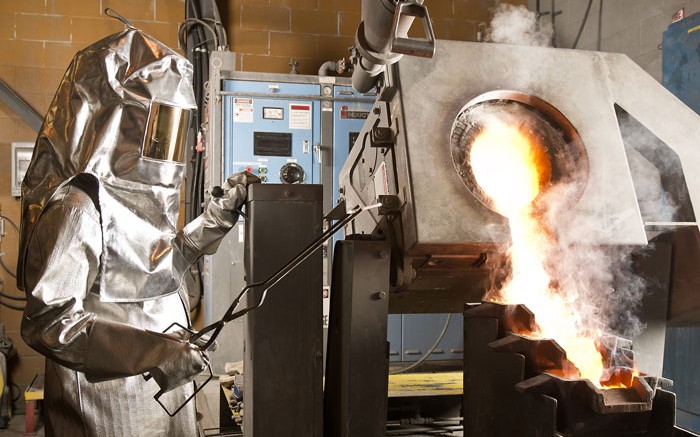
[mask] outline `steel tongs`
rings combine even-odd
[[[363,211],[380,207],[381,203],[362,207],[358,205],[345,213],[344,217],[338,220],[298,254],[265,280],[246,285],[235,298],[221,319],[197,331],[193,331],[177,323],[173,323],[164,331],[167,332],[176,327],[189,332],[191,335],[188,341],[196,345],[203,351],[210,349],[226,323],[239,318],[263,305],[268,291],[288,274],[302,263],[318,249],[322,247],[323,243],[348,224]],[[188,403],[192,400],[195,396],[214,376],[210,364],[207,364],[209,376],[202,384],[196,387],[194,391],[172,414],[160,400],[164,393],[162,389],[153,397],[171,417],[175,415]],[[242,300],[248,292],[256,289],[262,289],[262,296],[257,302],[242,309],[237,309]],[[145,376],[149,379],[150,375]]]

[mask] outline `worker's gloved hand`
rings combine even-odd
[[[237,211],[242,207],[246,200],[247,196],[247,187],[253,183],[261,183],[260,178],[246,171],[230,175],[222,186],[223,194],[219,196],[213,196],[207,207],[206,213],[210,214],[220,226],[231,228],[239,219]]]
[[[192,263],[203,254],[213,254],[218,248],[221,241],[226,234],[236,223],[239,215],[236,211],[244,205],[247,197],[247,188],[250,184],[261,182],[258,177],[248,172],[241,172],[228,177],[219,193],[214,193],[204,212],[194,220],[185,226],[175,239],[175,245],[180,251],[188,262]]]
[[[190,332],[181,330],[175,332],[166,334],[164,339],[166,343],[165,351],[162,355],[162,359],[158,366],[149,371],[150,376],[155,380],[163,392],[167,392],[192,381],[198,375],[207,368],[208,360],[206,354],[195,345],[189,342]]]
[[[192,380],[207,367],[208,361],[206,354],[196,345],[189,342],[191,334],[186,330],[163,333],[139,328],[126,324],[98,319],[94,319],[89,329],[84,365],[82,369],[90,382],[95,382],[124,377],[144,374],[153,378],[165,393]]]

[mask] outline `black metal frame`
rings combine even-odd
[[[324,405],[324,437],[374,437],[384,436],[386,431],[389,359],[386,337],[388,307],[390,244],[385,241],[344,240],[336,243],[334,254],[333,273],[327,354]]]
[[[322,189],[320,185],[257,184],[250,187],[246,209],[250,217],[246,226],[245,259],[246,279],[253,284],[266,283],[246,294],[241,302],[246,308],[258,308],[248,313],[245,319],[244,358],[243,433],[245,437],[291,436],[322,437],[322,261],[321,252],[316,250],[323,243],[322,220]]]

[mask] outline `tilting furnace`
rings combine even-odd
[[[466,302],[478,302],[511,280],[513,233],[508,219],[478,176],[473,160],[478,140],[495,125],[511,125],[537,146],[545,171],[533,204],[564,186],[565,200],[539,212],[549,217],[548,228],[539,230],[569,250],[601,253],[611,261],[619,253],[629,254],[629,272],[617,265],[602,269],[611,275],[604,280],[596,277],[597,262],[572,265],[567,272],[595,278],[589,285],[608,284],[606,289],[589,288],[581,302],[597,307],[578,310],[601,318],[600,332],[613,331],[605,322],[624,320],[636,308],[645,329],[634,340],[634,355],[628,342],[613,335],[595,339],[609,379],[624,379],[623,388],[610,389],[597,380],[590,384],[561,370],[569,365],[558,344],[542,346],[528,332],[514,340],[497,302],[465,311],[464,435],[512,435],[513,429],[531,429],[539,435],[687,435],[674,427],[674,398],[662,388],[670,383],[661,377],[666,322],[694,324],[700,321],[697,264],[700,259],[696,206],[700,205],[700,152],[696,143],[700,126],[698,116],[624,55],[536,47],[437,41],[434,58],[407,57],[387,68],[378,99],[341,173],[340,189],[348,205],[382,203],[382,208],[356,218],[336,253],[337,286],[352,296],[332,307],[329,379],[352,370],[350,377],[326,387],[327,419],[332,423],[358,423],[357,407],[368,413],[349,392],[356,374],[367,388],[362,399],[381,399],[386,389],[381,344],[367,331],[384,329],[382,312],[447,312],[461,310]],[[571,275],[550,279],[556,289]],[[388,268],[368,268],[367,258]],[[505,361],[511,374],[496,374]],[[361,307],[364,320],[352,320],[352,316]],[[362,331],[363,342],[354,343],[353,334]],[[386,412],[378,406],[377,420]]]

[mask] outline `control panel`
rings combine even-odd
[[[234,72],[232,61],[225,77],[212,83],[216,89],[211,95],[221,95],[210,118],[220,123],[220,130],[213,130],[211,154],[220,159],[220,164],[209,166],[211,185],[221,184],[226,176],[246,170],[260,177],[263,183],[303,184],[323,183],[326,207],[335,206],[339,199],[339,174],[353,147],[361,147],[363,139],[359,136],[376,99],[376,93],[358,93],[346,82],[336,78],[260,73]],[[230,293],[243,287],[244,264],[243,255],[245,223],[238,223],[237,230],[225,238],[216,254],[205,258],[205,319],[209,324],[221,315],[220,311],[230,303]],[[387,320],[390,361],[413,362],[428,353],[445,326],[447,314],[391,314]],[[429,355],[429,360],[453,360],[462,358],[462,319],[454,314],[442,339]],[[238,327],[211,357],[217,371],[222,372],[226,361],[242,359],[242,327]],[[330,276],[326,270],[324,277],[329,279],[323,291],[324,315],[328,316],[329,300],[332,293]],[[333,242],[344,236],[337,234],[324,250],[324,269],[328,268],[332,258]]]
[[[319,104],[320,84],[279,83],[237,80],[225,80],[223,86],[223,129],[224,141],[222,179],[231,174],[246,170],[260,177],[263,183],[320,183],[319,153],[320,123],[320,108]]]

